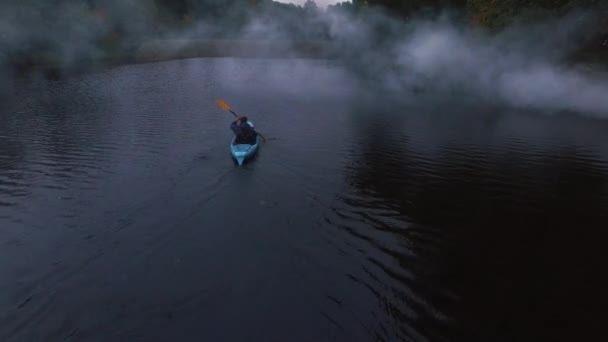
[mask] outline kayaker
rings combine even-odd
[[[252,126],[248,124],[248,120],[246,116],[240,116],[231,124],[230,128],[234,133],[236,137],[235,142],[237,144],[250,144],[252,145],[256,143],[256,139],[258,134]]]

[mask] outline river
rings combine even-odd
[[[209,58],[121,66],[53,80],[26,78],[16,80],[0,109],[0,341],[565,341],[589,339],[603,329],[605,249],[608,223],[608,122],[579,115],[551,115],[455,102],[403,100],[360,89],[340,64],[323,60],[284,60]],[[229,156],[231,114],[221,111],[214,102],[221,97],[237,112],[246,114],[268,139],[253,162],[237,168]]]

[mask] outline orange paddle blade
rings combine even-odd
[[[230,109],[230,107],[226,104],[224,100],[220,99],[219,99],[216,101],[219,107],[226,111],[229,111]]]

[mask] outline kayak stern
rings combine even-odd
[[[247,144],[234,144],[234,139],[231,145],[231,154],[233,158],[240,167],[248,160],[253,158],[257,151],[259,147],[259,137],[255,144],[251,145]]]
[[[236,144],[236,137],[234,137],[231,142],[230,147],[231,154],[233,158],[240,167],[249,159],[253,158],[259,148],[260,138],[256,136],[256,140],[255,144]],[[250,122],[247,123],[253,128],[253,124]]]

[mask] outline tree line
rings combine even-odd
[[[404,18],[419,17],[436,15],[447,11],[460,14],[470,25],[493,31],[500,30],[516,20],[520,20],[524,17],[533,22],[546,19],[557,18],[577,9],[596,15],[592,18],[595,38],[590,39],[595,47],[602,49],[608,49],[608,1],[604,0],[473,0],[354,0],[338,3],[328,7],[328,11],[340,11],[354,13],[361,13],[368,9],[379,9],[388,15]]]
[[[3,2],[0,6],[0,19],[9,30],[5,32],[5,39],[0,44],[0,64],[29,65],[65,56],[66,50],[72,59],[98,59],[107,56],[127,55],[143,41],[160,37],[172,38],[223,39],[241,38],[250,39],[290,39],[296,41],[331,41],[331,25],[314,0],[308,0],[303,6],[268,0],[56,0],[52,2],[40,0],[24,0],[16,3]],[[456,13],[468,23],[490,30],[498,30],[523,15],[533,14],[531,18],[557,17],[576,8],[588,9],[605,19],[597,21],[597,37],[594,44],[608,50],[608,1],[601,0],[354,0],[341,2],[328,7],[326,13],[343,13],[346,21],[351,20],[354,25],[368,19],[379,18],[374,13],[381,12],[397,20],[406,21],[412,18],[437,15],[446,11]],[[377,19],[373,26],[378,27],[380,33],[374,37],[382,38],[384,21]]]

